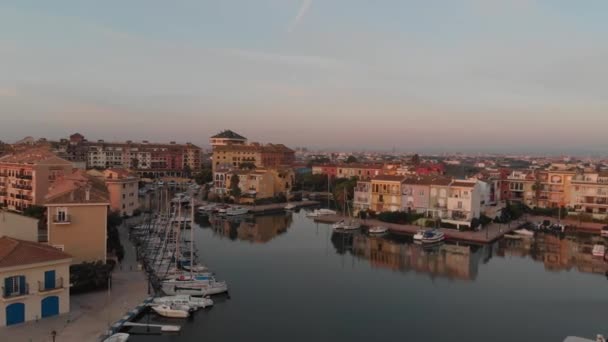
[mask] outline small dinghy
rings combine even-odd
[[[163,304],[159,305],[150,307],[159,315],[163,317],[172,318],[187,318],[190,316],[190,312],[189,307],[182,305],[171,305]]]
[[[443,232],[433,229],[435,230],[430,230],[425,232],[423,235],[422,239],[422,243],[427,244],[437,243],[442,241],[446,238]]]

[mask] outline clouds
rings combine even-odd
[[[295,18],[293,19],[288,28],[288,32],[292,32],[300,22],[305,17],[308,12],[310,7],[311,7],[313,0],[302,0],[302,2],[298,12]]]

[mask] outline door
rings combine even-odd
[[[54,270],[52,271],[46,271],[44,275],[44,288],[47,290],[55,289],[55,272]]]
[[[25,322],[25,304],[21,303],[15,303],[6,307],[6,325],[8,326],[17,324]]]
[[[45,318],[55,316],[59,314],[59,298],[56,296],[52,296],[46,298],[42,300],[42,305],[41,314],[42,318]]]

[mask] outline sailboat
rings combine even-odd
[[[336,211],[329,209],[330,205],[330,193],[331,193],[330,189],[331,181],[329,173],[328,176],[328,190],[327,207],[329,208],[323,208],[314,210],[314,211],[307,214],[308,217],[316,217],[328,215],[336,215],[337,213]]]
[[[332,227],[334,230],[351,231],[358,230],[361,226],[360,222],[353,217],[349,206],[348,205],[348,194],[345,188],[344,192],[344,196],[345,202],[344,201],[345,209],[349,218],[341,221],[333,225]]]

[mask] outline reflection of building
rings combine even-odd
[[[599,243],[603,243],[602,237],[591,235],[583,235],[569,236],[562,238],[556,235],[548,234],[538,234],[534,240],[525,239],[521,240],[500,240],[497,256],[517,256],[524,257],[528,256],[537,261],[543,262],[546,269],[554,271],[567,270],[574,268],[581,272],[604,274],[608,269],[608,264],[601,258],[594,258],[592,254],[593,245]]]
[[[232,240],[241,240],[256,243],[266,243],[281,234],[285,233],[292,222],[292,215],[279,216],[273,215],[271,216],[260,216],[251,221],[235,219],[210,218],[211,227],[215,232]]]
[[[451,279],[472,280],[477,277],[479,261],[482,257],[482,249],[475,250],[474,247],[443,244],[432,249],[425,249],[421,245],[398,242],[383,238],[371,237],[364,235],[355,235],[353,239],[353,255],[369,260],[372,266],[403,272],[414,271],[418,273],[424,273],[432,276],[445,277]],[[335,245],[340,243],[340,238],[332,239]]]

